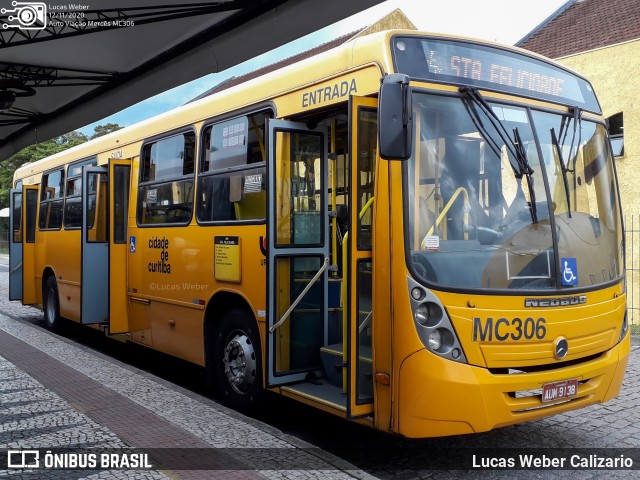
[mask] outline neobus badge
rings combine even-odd
[[[587,304],[587,298],[585,294],[580,296],[563,297],[555,298],[526,298],[524,301],[524,306],[529,308],[534,307],[554,307],[576,305],[583,304]]]

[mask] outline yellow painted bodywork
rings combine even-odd
[[[376,371],[391,374],[391,386],[376,384],[376,427],[411,437],[428,437],[480,432],[610,400],[620,391],[630,348],[630,334],[618,343],[626,310],[624,283],[585,293],[586,303],[578,305],[548,308],[525,308],[525,297],[562,297],[571,295],[477,295],[431,290],[445,306],[468,362],[464,364],[442,358],[427,350],[417,335],[409,300],[410,294],[407,280],[410,275],[405,263],[404,240],[405,232],[403,216],[380,212],[380,205],[388,205],[389,211],[401,211],[404,206],[400,180],[390,182],[386,190],[381,181],[376,192],[376,240],[384,244],[374,244],[374,258],[379,269],[382,261],[391,266],[391,280],[378,269],[374,288],[374,363]],[[545,318],[546,333],[542,340],[497,340],[473,341],[473,318]],[[576,398],[561,404],[545,405],[535,396],[516,397],[515,393],[541,389],[544,384],[575,378],[580,381]],[[568,339],[569,352],[563,360],[555,360],[553,342],[560,337]],[[401,179],[401,162],[381,162],[380,172],[387,165],[391,179]],[[391,403],[390,411],[382,408],[382,401]],[[501,335],[514,333],[514,329],[503,329]],[[381,225],[384,218],[390,219],[388,225]],[[381,318],[380,310],[390,312]],[[389,240],[383,232],[388,226]],[[391,336],[390,349],[387,339]]]
[[[494,374],[483,368],[444,360],[423,349],[416,352],[405,359],[399,369],[398,394],[398,422],[395,431],[408,437],[440,436],[481,432],[508,425],[531,420],[607,401],[616,396],[620,390],[630,348],[630,334],[613,348],[602,353],[598,358],[574,365],[547,371],[523,374]],[[545,406],[535,397],[513,398],[510,393],[538,389],[548,382],[577,378],[580,382],[577,397],[567,402]]]

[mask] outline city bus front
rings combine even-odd
[[[380,95],[380,154],[386,159],[405,148],[407,160],[401,162],[403,221],[392,221],[394,238],[403,238],[406,268],[402,287],[393,279],[394,326],[395,430],[411,438],[479,432],[609,400],[619,392],[629,351],[624,274],[624,239],[616,176],[606,128],[600,117],[600,107],[587,81],[555,65],[523,53],[475,43],[413,36],[395,36],[391,44],[396,70],[409,78]],[[406,137],[384,138],[389,119],[388,107],[393,96],[403,99]]]

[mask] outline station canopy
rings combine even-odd
[[[383,0],[225,0],[210,2],[139,0],[80,0],[77,5],[54,0],[45,2],[21,2],[17,4],[20,25],[45,28],[27,29],[0,27],[0,162],[26,146],[44,141],[101,119],[149,97],[207,74],[222,71],[379,3]],[[3,2],[0,24],[9,22],[10,1]],[[41,22],[42,10],[23,10],[41,4],[46,10],[46,25]]]

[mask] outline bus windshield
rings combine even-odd
[[[623,275],[622,230],[616,180],[606,131],[603,125],[582,119],[580,110],[565,114],[536,111],[521,107],[488,102],[464,93],[457,97],[417,92],[413,93],[415,130],[415,151],[405,167],[407,200],[406,216],[409,265],[415,275],[426,283],[450,289],[502,289],[539,290],[585,288],[617,280]]]

